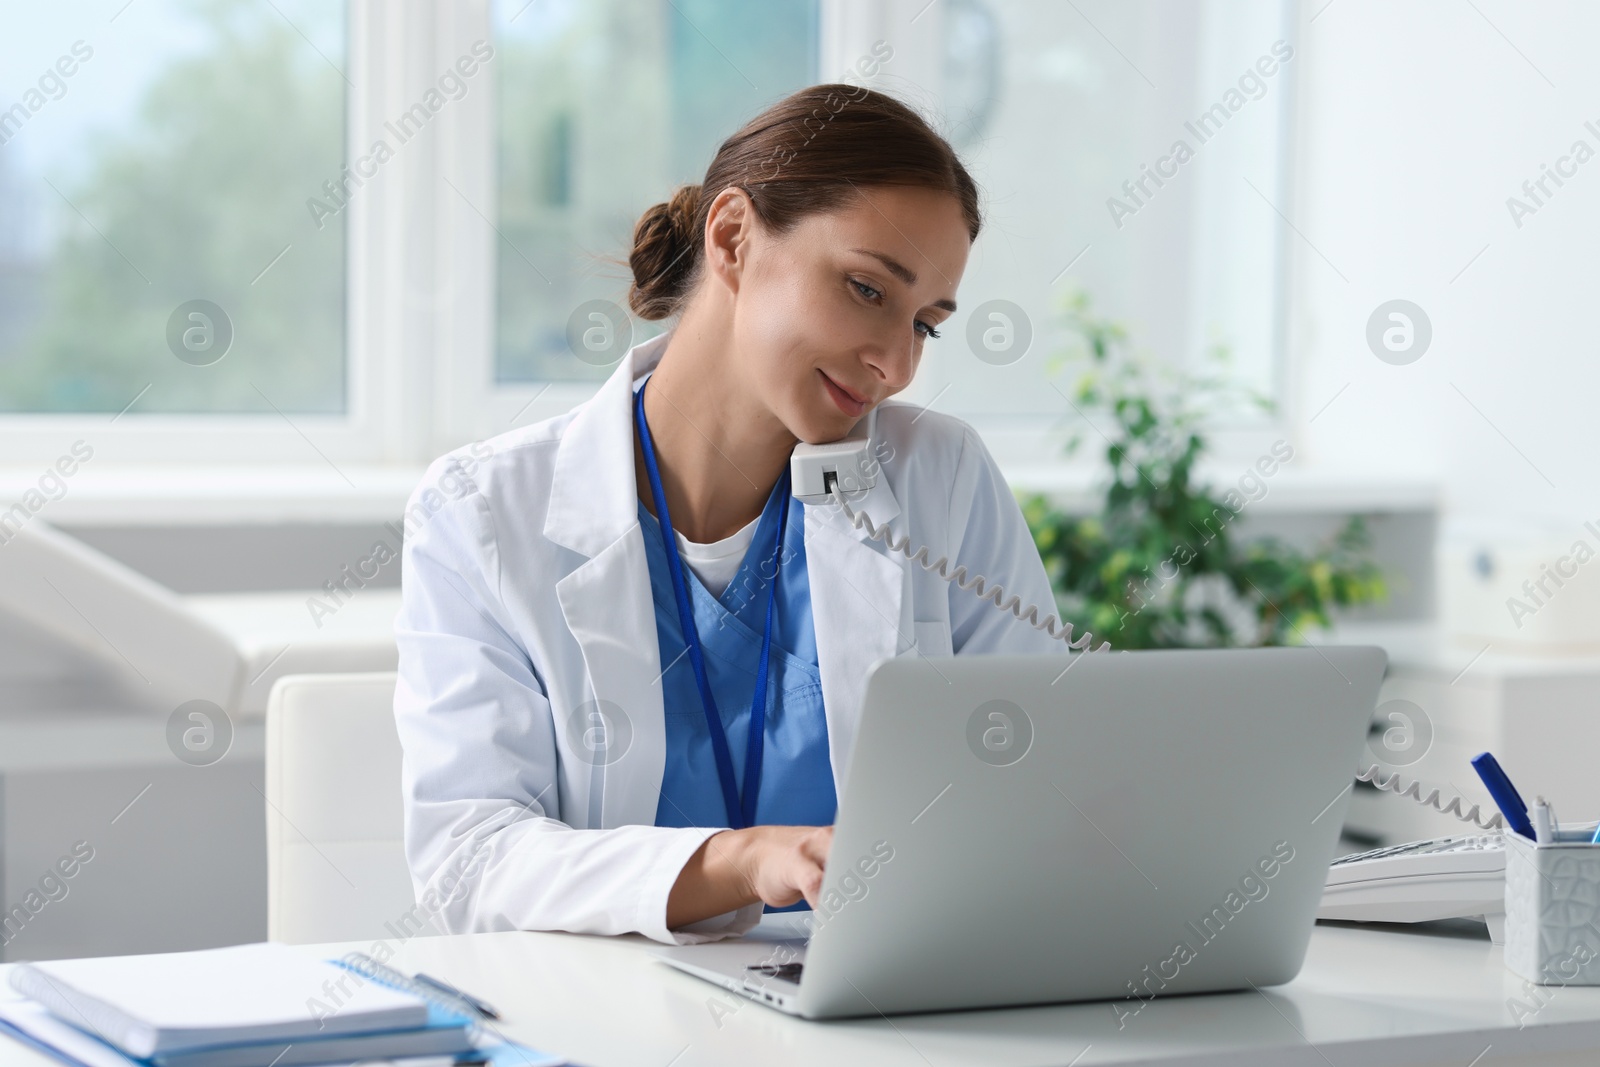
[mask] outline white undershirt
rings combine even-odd
[[[681,559],[688,566],[715,597],[720,597],[735,575],[752,541],[756,526],[760,516],[727,538],[708,544],[701,544],[689,541],[681,533],[674,531]]]

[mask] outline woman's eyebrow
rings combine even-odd
[[[850,251],[871,256],[879,260],[890,273],[909,286],[914,286],[917,280],[917,274],[892,257],[882,252],[864,248],[854,248]],[[955,301],[941,298],[933,302],[933,305],[955,314],[957,307]]]

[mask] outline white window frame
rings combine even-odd
[[[496,92],[490,90],[463,98],[456,123],[441,132],[452,139],[441,147],[436,185],[439,286],[432,381],[439,420],[432,444],[437,454],[464,441],[492,436],[513,428],[564,413],[595,394],[597,382],[497,382],[495,360],[497,243],[503,239],[488,220],[498,219],[496,135]],[[489,3],[475,0],[469,4],[441,4],[438,41],[492,39]]]
[[[97,470],[114,465],[221,464],[323,467],[327,464],[411,464],[430,457],[435,446],[428,374],[431,368],[424,332],[436,280],[415,278],[418,246],[424,246],[432,227],[415,230],[410,224],[436,214],[419,182],[432,174],[430,151],[422,140],[396,157],[352,197],[346,214],[346,411],[338,414],[142,414],[136,401],[124,413],[0,414],[0,451],[7,467],[31,467],[50,463],[79,438],[93,446]],[[434,8],[483,8],[482,2],[440,5],[431,0],[348,0],[346,156],[352,159],[374,141],[385,119],[400,113],[438,72],[431,25]],[[480,83],[471,86],[467,99],[489,95]],[[438,119],[440,127],[455,117],[445,112]]]

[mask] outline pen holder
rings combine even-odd
[[[1530,983],[1549,985],[1600,985],[1600,845],[1590,843],[1591,824],[1589,831],[1559,833],[1554,841],[1542,845],[1510,830],[1505,831],[1506,854],[1504,962],[1509,970]]]

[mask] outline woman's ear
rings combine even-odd
[[[748,264],[751,239],[756,221],[752,202],[744,190],[736,186],[729,186],[719,192],[708,212],[705,235],[705,261],[709,272],[724,283],[731,292],[737,292],[740,280]]]

